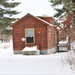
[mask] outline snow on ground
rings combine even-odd
[[[32,46],[34,47],[26,47],[21,51],[36,51],[37,50],[37,46]]]
[[[40,74],[48,75],[46,74],[53,75],[51,74],[56,75],[74,75],[74,73],[70,68],[68,65],[63,64],[62,60],[62,56],[67,53],[58,53],[47,55],[28,55],[30,56],[26,55],[18,54],[13,54],[12,43],[0,43],[0,74],[11,74],[9,75],[14,74],[38,74],[42,75]]]

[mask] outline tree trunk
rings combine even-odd
[[[0,29],[0,41],[3,42],[3,29]]]
[[[67,49],[70,50],[70,36],[67,36],[67,43],[68,41],[67,45]]]
[[[59,53],[60,52],[59,49],[59,31],[57,31],[57,52]]]

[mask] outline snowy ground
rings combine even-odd
[[[36,74],[38,74],[43,75],[41,74],[48,75],[46,74],[53,75],[75,75],[74,73],[75,72],[71,70],[69,65],[63,63],[62,58],[62,56],[65,56],[63,55],[67,53],[58,53],[47,55],[32,55],[26,56],[28,55],[15,54],[17,55],[13,54],[12,45],[12,43],[0,43],[0,74],[11,74],[9,75],[13,74],[17,75],[15,74],[33,74],[31,75]]]

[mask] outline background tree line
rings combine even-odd
[[[13,0],[0,0],[0,39],[3,39],[1,38],[4,34],[7,35],[11,35],[11,30],[5,29],[10,25],[12,25],[10,24],[18,18],[14,18],[11,16],[16,15],[19,13],[18,11],[13,9],[14,8],[20,4],[20,2],[16,2]]]
[[[68,35],[68,43],[70,46],[70,41],[71,41],[73,37],[75,37],[75,36],[73,36],[71,35],[75,35],[75,17],[74,18],[75,12],[75,3],[73,3],[73,0],[50,0],[48,1],[52,3],[51,4],[55,11],[56,9],[57,13],[55,13],[54,17],[58,18],[58,19],[62,21],[58,24],[58,28],[59,26],[62,30],[62,34],[61,32],[62,35],[64,31],[65,36],[64,37],[65,39]],[[61,25],[63,25],[63,28],[61,28]],[[74,34],[72,34],[73,32]],[[75,39],[74,38],[74,40],[75,40]],[[69,48],[70,48],[70,47],[69,46]]]
[[[58,12],[53,16],[56,17],[60,19],[61,18],[64,19],[62,21],[61,24],[59,24],[59,27],[60,25],[63,24],[64,28],[62,29],[63,34],[65,34],[65,36],[64,37],[66,37],[66,35],[69,36],[69,39],[68,39],[68,49],[69,51],[67,52],[67,56],[65,57],[64,63],[66,63],[69,64],[72,70],[74,70],[75,71],[75,0],[49,0],[52,3],[52,7],[54,7],[54,8]],[[62,8],[60,8],[58,6],[62,5]],[[73,40],[72,43],[70,44],[70,41]],[[61,33],[62,36],[62,33]],[[57,7],[57,8],[56,7]],[[71,45],[71,46],[70,46]]]

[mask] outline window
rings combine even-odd
[[[26,32],[26,43],[34,43],[34,29],[27,29],[25,30]]]

